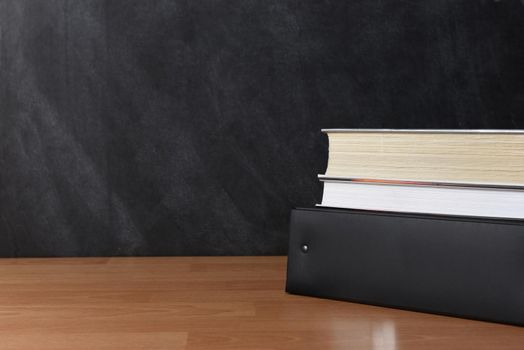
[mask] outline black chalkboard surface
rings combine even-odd
[[[311,206],[320,200],[320,185],[315,176],[326,169],[327,143],[320,128],[524,128],[524,6],[520,0],[340,1],[310,1],[266,0],[244,1],[80,0],[62,1],[0,0],[0,256],[172,255],[283,254],[287,251],[289,212],[293,206]]]

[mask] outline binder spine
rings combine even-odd
[[[524,225],[523,220],[497,220],[450,216],[406,214],[330,209],[294,209],[291,215],[286,289],[288,293],[343,300],[383,306],[519,325],[524,325]]]

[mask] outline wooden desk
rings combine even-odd
[[[388,350],[413,349],[524,349],[524,328],[334,301],[289,295],[284,293],[285,271],[285,257],[174,257],[170,258],[82,258],[60,259],[0,259],[0,349],[90,349],[322,349],[373,349]]]

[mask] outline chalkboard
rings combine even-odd
[[[175,0],[89,0],[0,0],[0,256],[217,255],[286,254],[290,208],[314,205],[320,199],[321,187],[315,176],[325,170],[328,144],[320,128],[524,128],[524,6],[521,1],[455,0],[403,1]]]

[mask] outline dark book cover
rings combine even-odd
[[[291,215],[286,291],[290,293],[341,300],[497,322],[524,325],[524,221],[476,218],[452,216],[426,215],[318,208],[314,209],[294,209]]]

